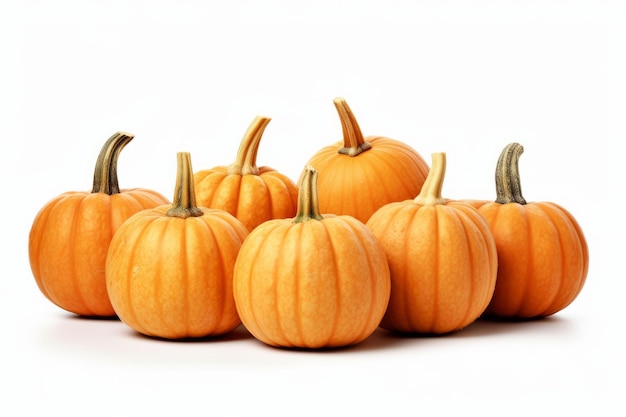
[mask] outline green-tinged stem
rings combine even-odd
[[[120,191],[117,173],[117,163],[120,152],[134,137],[134,135],[126,132],[117,132],[106,141],[101,150],[97,159],[93,179],[92,193],[104,193],[111,195],[119,193]]]
[[[228,174],[246,175],[250,174],[257,175],[259,174],[259,170],[256,164],[256,160],[260,142],[264,131],[271,118],[262,116],[256,116],[249,126],[243,137],[234,163],[229,166],[228,170]]]
[[[443,152],[440,152],[431,154],[432,160],[432,165],[427,176],[419,194],[414,200],[417,203],[423,205],[433,205],[442,204],[446,201],[442,196],[442,191],[446,168],[446,154]]]
[[[371,148],[371,145],[365,141],[363,135],[356,119],[344,98],[334,98],[334,104],[338,112],[342,128],[343,134],[344,146],[338,150],[338,153],[352,156],[356,156]]]
[[[318,172],[312,167],[308,165],[304,168],[298,188],[299,190],[297,212],[293,223],[299,223],[311,220],[319,220],[323,219],[319,209],[318,188],[317,186]]]
[[[203,211],[196,206],[196,201],[193,177],[193,172],[191,162],[191,157],[189,152],[177,152],[177,174],[172,207],[165,213],[169,217],[177,217],[182,218],[203,216]]]
[[[498,160],[495,176],[497,198],[496,202],[501,204],[512,203],[526,204],[526,201],[522,194],[519,170],[519,159],[524,150],[523,146],[518,143],[509,143],[503,150]]]

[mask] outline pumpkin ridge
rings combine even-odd
[[[341,280],[341,269],[338,262],[337,255],[336,246],[327,225],[324,225],[325,236],[330,246],[329,251],[332,256],[333,262],[332,262],[334,274],[333,275],[335,281],[336,293],[336,299],[335,301],[337,312],[334,316],[334,321],[331,328],[331,331],[324,343],[326,346],[332,338],[336,331],[342,311]]]
[[[359,246],[361,252],[367,255],[365,260],[367,264],[369,272],[370,298],[369,309],[366,315],[368,319],[363,321],[361,330],[355,338],[349,344],[353,344],[359,340],[363,340],[365,335],[369,332],[368,324],[372,322],[372,318],[374,313],[374,308],[376,305],[376,281],[374,275],[375,268],[372,263],[372,258],[363,241],[364,232],[355,222],[350,219],[345,222],[353,234],[359,238],[354,240]],[[337,296],[340,296],[339,292]]]
[[[433,245],[435,249],[435,256],[433,257],[435,264],[433,269],[437,275],[440,273],[441,260],[440,258],[442,254],[440,249],[439,240],[440,242],[441,218],[438,208],[441,206],[437,204],[433,206],[433,211],[435,218],[435,235],[437,244]],[[439,315],[440,281],[438,278],[434,286],[433,297],[433,305],[436,306],[433,310],[431,319],[430,332],[434,331],[437,321]]]
[[[84,198],[79,200],[78,204],[72,216],[72,221],[68,237],[68,241],[67,244],[70,248],[75,246],[77,238],[76,231],[78,228],[78,222],[82,219],[81,213],[86,202],[89,196],[93,195],[95,196],[98,194],[94,193]],[[72,285],[74,289],[73,293],[80,303],[82,309],[85,309],[87,306],[85,297],[83,293],[83,286],[78,282],[81,280],[71,279]],[[77,256],[71,256],[70,269],[72,277],[79,277],[81,272],[78,269],[77,260]]]
[[[144,332],[147,330],[144,324],[140,322],[136,313],[135,306],[133,302],[134,298],[132,294],[133,261],[136,256],[136,251],[142,246],[138,245],[129,247],[130,252],[123,262],[126,262],[126,268],[128,268],[122,276],[125,277],[126,282],[123,284],[126,290],[126,293],[122,299],[129,300],[127,304],[126,313],[125,317],[120,317],[123,321],[127,320],[133,322],[137,328],[143,330]],[[133,227],[137,237],[143,235],[152,222],[152,218],[145,218],[144,221],[135,223]],[[114,277],[115,279],[119,279],[118,277]]]
[[[401,299],[403,303],[404,316],[406,320],[405,326],[412,328],[420,328],[414,321],[413,308],[414,301],[410,297],[410,292],[405,288],[411,285],[409,283],[413,278],[405,271],[411,271],[410,265],[412,261],[413,249],[413,242],[422,238],[415,232],[420,229],[412,224],[421,222],[421,215],[420,211],[424,209],[424,207],[416,204],[415,206],[409,205],[400,209],[395,211],[394,215],[389,223],[396,223],[395,218],[400,215],[403,211],[412,211],[412,207],[417,207],[416,211],[410,218],[405,230],[409,231],[407,238],[409,244],[404,246],[406,252],[403,257],[404,263],[401,270],[403,277],[395,283],[396,291],[403,295]],[[402,283],[402,288],[398,288],[397,283]],[[422,271],[417,271],[418,276]]]
[[[529,218],[529,213],[525,210],[521,210],[526,228],[528,236],[528,243],[526,246],[526,259],[528,263],[525,273],[526,276],[521,280],[524,284],[524,288],[521,294],[519,305],[515,311],[516,314],[520,314],[520,312],[524,310],[524,301],[527,297],[531,283],[531,282],[528,278],[529,271],[533,271],[533,262],[532,249],[534,245],[534,239],[532,228],[532,223]]]
[[[474,283],[476,279],[476,272],[475,263],[476,254],[470,238],[470,234],[469,223],[474,224],[472,220],[466,215],[461,210],[449,210],[456,218],[462,229],[467,255],[469,270],[472,272],[469,280],[468,298],[465,300],[466,304],[465,313],[461,316],[461,320],[453,327],[456,329],[460,329],[466,325],[474,306],[476,297],[474,293],[475,289]]]
[[[217,259],[219,264],[217,268],[218,271],[225,271],[227,263],[224,257],[224,251],[221,250],[218,237],[214,230],[209,225],[206,221],[200,221],[199,223],[204,230],[206,230],[206,234],[211,236],[213,253],[215,259]],[[226,308],[225,300],[231,298],[233,294],[229,294],[227,285],[223,285],[223,280],[219,279],[213,281],[213,284],[219,286],[220,288],[221,297],[218,297],[218,300],[221,300],[219,308],[221,314],[218,314],[219,320],[213,327],[212,332],[217,329],[221,329],[225,320],[227,318],[225,314]],[[211,282],[211,277],[207,275],[207,280]],[[209,288],[212,286],[208,285],[206,286]]]

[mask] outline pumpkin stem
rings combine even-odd
[[[432,165],[427,176],[419,194],[414,200],[417,203],[423,205],[436,205],[445,203],[445,200],[442,196],[442,190],[446,168],[446,155],[443,151],[438,153],[432,153]]]
[[[343,134],[344,146],[338,150],[338,154],[345,154],[351,156],[356,156],[365,151],[371,148],[370,144],[364,140],[361,130],[355,117],[344,98],[335,98],[334,103],[340,118]]]
[[[171,217],[177,217],[182,218],[202,216],[205,212],[196,206],[196,201],[190,152],[177,152],[177,175],[173,201],[172,207],[167,211],[166,216]]]
[[[120,152],[134,137],[134,135],[126,132],[117,132],[108,139],[103,146],[98,156],[95,167],[93,180],[92,193],[105,193],[109,195],[120,193],[117,171],[117,163]]]
[[[300,182],[298,185],[299,192],[298,197],[297,212],[293,223],[300,223],[312,220],[320,220],[324,218],[320,215],[317,181],[318,177],[318,173],[311,165],[306,165],[302,174]]]
[[[518,143],[509,143],[503,150],[498,160],[495,176],[497,198],[495,202],[503,204],[515,202],[524,205],[526,201],[522,194],[521,187],[521,183],[519,171],[519,159],[524,150],[522,145]]]
[[[246,175],[250,174],[255,175],[259,175],[259,170],[256,164],[256,160],[260,141],[264,131],[271,118],[262,116],[256,116],[249,126],[242,139],[236,158],[235,162],[228,167],[228,174]]]

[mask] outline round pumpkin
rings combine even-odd
[[[441,194],[446,164],[445,153],[434,153],[430,173],[419,195],[413,199],[387,204],[373,214],[367,224],[384,248],[391,272],[391,298],[380,327],[390,330],[405,333],[441,334],[463,329],[481,316],[491,299],[494,290],[497,271],[497,255],[495,242],[486,222],[475,208],[467,204],[443,198]]]
[[[45,297],[61,308],[78,315],[103,317],[116,316],[106,292],[105,276],[105,260],[111,238],[120,225],[133,214],[141,210],[168,203],[168,199],[155,191],[142,188],[120,189],[117,174],[117,163],[120,152],[135,136],[129,133],[117,132],[106,141],[97,158],[91,192],[72,191],[61,194],[45,204],[35,217],[29,235],[29,259],[32,272],[38,286]]]
[[[286,218],[295,216],[297,204],[297,186],[289,177],[268,166],[257,166],[256,160],[260,142],[264,131],[271,118],[259,116],[253,120],[241,141],[235,161],[228,166],[219,166],[209,169],[198,170],[194,175],[195,186],[198,205],[225,210],[242,221],[246,226],[250,230],[267,220],[277,218]]]
[[[365,223],[377,209],[388,203],[413,198],[419,193],[429,170],[428,165],[417,151],[404,142],[381,136],[370,136],[364,137],[357,121],[345,99],[336,97],[334,104],[338,113],[343,132],[343,141],[322,148],[307,162],[319,172],[319,195],[321,212],[350,215]]]
[[[389,270],[384,253],[377,240],[362,222],[348,215],[320,214],[317,192],[317,171],[307,166],[301,178],[297,214],[293,219],[278,219],[267,221],[253,230],[243,243],[235,265],[233,289],[238,312],[244,325],[254,337],[269,345],[277,347],[311,349],[348,346],[361,342],[375,331],[386,309],[390,291]]]
[[[119,318],[131,328],[144,335],[168,339],[193,338],[222,335],[232,330],[241,323],[236,311],[232,290],[232,277],[234,264],[240,247],[248,232],[242,222],[224,210],[203,208],[196,205],[190,156],[189,152],[179,152],[177,177],[173,203],[138,212],[123,224],[112,239],[106,261],[106,284],[112,304]]]
[[[495,238],[499,257],[498,275],[495,293],[484,316],[522,319],[544,317],[557,313],[572,303],[581,291],[586,280],[589,263],[588,247],[582,229],[572,214],[564,208],[554,202],[527,202],[521,191],[521,181],[519,173],[519,160],[524,148],[518,143],[510,143],[503,150],[496,166],[496,200],[480,205],[479,211],[487,221]]]

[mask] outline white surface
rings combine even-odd
[[[469,412],[485,415],[624,415],[624,351],[623,184],[623,155],[614,147],[624,139],[625,82],[624,8],[616,1],[503,1],[373,2],[321,1],[305,7],[287,2],[119,1],[85,2],[63,0],[54,2],[3,2],[0,8],[0,119],[3,142],[0,163],[3,199],[0,230],[4,274],[0,282],[0,312],[3,334],[0,350],[0,415],[165,415],[191,412],[206,415],[272,414],[277,415],[447,415]],[[505,324],[478,322],[458,333],[438,338],[397,338],[381,331],[352,349],[328,352],[283,351],[261,345],[242,328],[224,339],[186,343],[163,342],[140,337],[116,320],[95,321],[77,318],[51,305],[37,290],[27,262],[27,235],[34,216],[47,200],[66,190],[90,190],[93,166],[103,141],[119,129],[137,135],[119,159],[120,186],[154,188],[169,196],[173,191],[176,151],[191,151],[195,170],[232,162],[243,132],[256,114],[271,116],[257,160],[296,178],[311,153],[340,138],[341,130],[331,99],[345,96],[366,135],[376,134],[404,140],[430,160],[431,152],[446,151],[448,160],[444,197],[494,199],[493,173],[500,150],[515,140],[526,147],[520,163],[524,195],[530,201],[549,200],[565,206],[577,217],[587,235],[591,257],[587,284],[574,304],[546,321]]]

